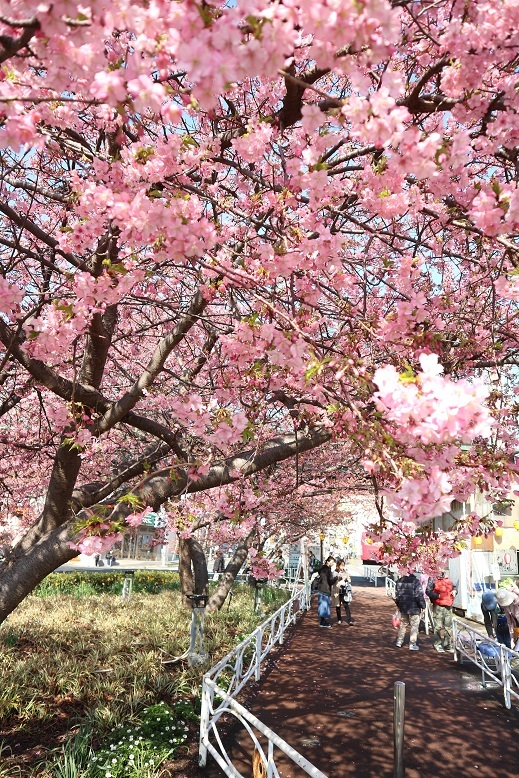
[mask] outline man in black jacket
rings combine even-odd
[[[328,628],[332,626],[329,620],[331,615],[330,609],[331,591],[332,584],[337,580],[337,575],[334,574],[335,562],[333,556],[329,556],[324,565],[320,568],[318,581],[316,589],[318,594],[318,613],[320,620],[320,626]]]
[[[419,649],[417,642],[421,611],[425,609],[425,601],[423,589],[420,580],[412,573],[400,578],[396,584],[396,595],[395,600],[398,608],[401,614],[401,623],[398,632],[396,646],[400,648],[403,644],[407,625],[410,625],[410,640],[409,649],[415,651]]]

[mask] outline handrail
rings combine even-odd
[[[278,773],[274,760],[274,745],[314,778],[327,778],[323,774],[255,717],[234,699],[252,676],[259,682],[261,675],[261,664],[276,644],[283,645],[285,632],[296,620],[298,612],[310,608],[309,586],[305,584],[295,592],[289,600],[214,666],[204,674],[202,684],[202,700],[200,722],[199,764],[205,767],[208,751],[228,775],[240,778],[240,774],[231,763],[217,729],[218,720],[225,713],[239,717],[252,739],[269,777],[276,778]],[[262,733],[268,740],[268,754],[264,753],[251,727]],[[209,740],[210,733],[214,734],[218,749]],[[215,705],[215,696],[219,699]]]
[[[511,708],[511,697],[519,701],[519,678],[513,671],[512,662],[519,659],[519,652],[508,648],[503,644],[484,634],[457,618],[453,618],[453,637],[454,659],[462,664],[464,656],[482,670],[482,685],[486,688],[486,676],[490,677],[494,682],[503,687],[504,699],[506,708]],[[496,653],[493,657],[487,656],[479,650],[482,644],[491,645]]]
[[[383,575],[379,573],[380,567],[369,565],[363,565],[363,577],[373,581],[376,588],[377,584],[377,577],[383,577]]]
[[[225,707],[219,706],[216,710],[212,710],[212,704],[208,703],[213,714],[208,725],[208,730],[203,742],[203,746],[214,758],[226,775],[230,775],[236,778],[242,778],[242,776],[234,766],[228,756],[223,745],[216,726],[219,718],[225,713],[234,715],[244,726],[250,736],[254,746],[254,751],[258,752],[259,758],[265,767],[267,776],[274,778],[279,778],[279,773],[275,763],[274,747],[277,748],[302,769],[312,778],[328,778],[325,774],[317,768],[279,736],[256,717],[242,705],[233,699],[229,699]],[[206,679],[206,699],[208,689],[213,700],[215,694],[219,695],[223,691],[210,679]],[[266,754],[255,733],[255,729],[268,740],[267,753]],[[209,741],[209,730],[212,730],[219,745],[220,751]]]

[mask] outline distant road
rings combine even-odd
[[[108,566],[105,559],[103,566],[96,567],[94,563],[88,564],[77,562],[69,562],[57,568],[55,572],[109,572],[129,570],[148,570],[171,571],[178,572],[178,562],[173,563],[166,565],[154,562],[138,560],[132,560],[124,559],[116,562],[113,566]]]

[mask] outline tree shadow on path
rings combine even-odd
[[[432,636],[420,635],[420,652],[410,652],[406,646],[396,649],[391,619],[395,604],[386,597],[384,586],[366,585],[365,579],[353,579],[355,597],[351,607],[356,626],[335,623],[332,629],[319,629],[315,602],[294,632],[286,647],[279,652],[246,702],[248,709],[330,778],[393,778],[393,688],[396,680],[406,683],[405,764],[407,778],[516,778],[519,774],[519,704],[509,711],[504,708],[502,690],[482,689],[480,672],[475,666],[454,664],[451,654],[438,654],[432,648]],[[237,722],[225,736],[225,748],[244,777],[252,778],[251,759],[253,748],[250,737]],[[281,778],[297,778],[306,774],[277,750],[276,762]],[[207,778],[222,774],[220,770],[207,769]]]

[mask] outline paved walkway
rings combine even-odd
[[[410,652],[406,646],[396,649],[391,617],[394,607],[382,587],[375,588],[361,579],[354,579],[353,627],[334,623],[332,630],[319,628],[315,604],[304,616],[285,647],[278,653],[258,685],[251,687],[247,707],[330,778],[393,778],[393,750],[392,729],[394,681],[406,683],[405,774],[407,778],[515,778],[519,775],[519,705],[509,711],[504,708],[502,692],[482,689],[480,672],[474,666],[454,664],[451,654],[439,654],[432,649],[432,636],[419,635],[420,652]],[[226,736],[226,746],[243,776],[251,776],[251,740],[237,724]],[[284,778],[299,778],[305,774],[291,762],[279,761],[280,775]],[[208,778],[223,774],[214,766],[206,771]]]

